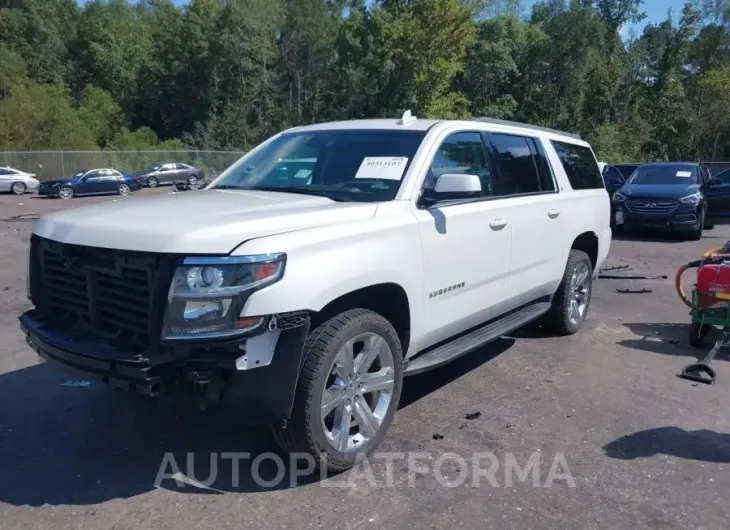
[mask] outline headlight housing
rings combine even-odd
[[[264,323],[263,317],[240,317],[246,301],[252,293],[278,281],[283,277],[287,255],[281,253],[263,255],[207,258],[203,257],[186,258],[176,269],[170,288],[162,338],[166,340],[192,340],[230,338],[252,331]]]
[[[700,203],[702,199],[702,195],[699,191],[692,194],[686,196],[679,199],[679,201],[683,203],[688,204],[696,205]]]
[[[627,200],[627,197],[619,191],[616,191],[613,195],[613,201],[619,202],[623,202]]]

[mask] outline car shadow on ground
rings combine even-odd
[[[706,430],[687,431],[678,427],[661,427],[646,430],[623,436],[607,444],[603,447],[605,454],[611,458],[623,460],[631,460],[650,457],[657,455],[665,455],[680,458],[705,462],[722,463],[730,463],[730,434]]]
[[[717,339],[719,331],[713,328],[705,338],[706,348],[695,348],[689,345],[690,323],[624,323],[623,325],[635,334],[638,338],[621,340],[616,343],[622,347],[673,356],[683,357],[692,356],[699,358],[704,356]],[[730,360],[730,352],[721,349],[716,358],[720,360]]]
[[[101,383],[91,382],[90,386],[64,386],[77,380],[51,366],[40,364],[0,375],[0,502],[16,505],[92,505],[119,498],[128,498],[149,492],[157,487],[187,494],[257,493],[310,485],[329,478],[319,472],[306,471],[309,465],[304,459],[294,460],[280,452],[268,428],[243,426],[235,410],[214,406],[204,413],[190,404],[155,402],[128,393],[112,391]],[[404,408],[486,363],[510,347],[513,341],[500,340],[437,370],[405,378],[400,409]]]

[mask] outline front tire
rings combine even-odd
[[[554,296],[551,308],[543,319],[543,324],[549,331],[561,335],[570,335],[575,333],[581,328],[587,314],[592,295],[593,270],[591,260],[585,252],[571,248],[562,280]]]
[[[25,194],[27,189],[26,185],[22,182],[16,182],[11,185],[11,190],[13,194],[17,195],[21,195]]]
[[[150,188],[157,188],[159,185],[159,180],[155,177],[149,177],[147,180],[147,186]]]
[[[64,186],[59,189],[58,193],[58,197],[61,199],[65,200],[72,199],[74,196],[74,192],[72,188],[68,186]]]
[[[689,239],[693,241],[697,241],[701,240],[704,227],[705,217],[703,212],[700,224],[697,230],[694,230],[689,233]]]
[[[285,427],[274,427],[274,436],[283,450],[292,453],[307,453],[313,457],[317,465],[335,473],[351,468],[363,454],[370,454],[381,442],[397,409],[402,387],[403,371],[403,355],[399,338],[392,325],[381,315],[365,309],[352,309],[334,316],[309,333],[304,346],[304,362],[296,389],[296,395],[291,417]]]

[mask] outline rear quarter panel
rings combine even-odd
[[[594,233],[599,241],[597,268],[602,264],[609,251],[611,238],[610,219],[610,198],[604,187],[592,189],[574,190],[557,153],[553,147],[551,140],[568,141],[563,138],[543,137],[543,143],[547,157],[555,175],[559,191],[560,210],[567,216],[565,224],[567,230],[563,244],[564,259],[566,260],[571,247],[576,238],[583,233],[588,232]],[[575,141],[576,144],[591,147],[585,142]]]

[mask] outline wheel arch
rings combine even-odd
[[[599,249],[599,239],[596,233],[592,231],[585,231],[577,236],[573,241],[570,250],[579,250],[585,252],[591,260],[591,265],[594,271],[597,265]]]
[[[411,306],[406,291],[400,284],[392,282],[384,282],[370,285],[356,289],[340,295],[325,304],[320,310],[312,312],[311,323],[312,329],[333,316],[347,310],[357,308],[368,309],[386,318],[393,326],[400,340],[403,353],[405,355],[410,344],[411,328]]]

